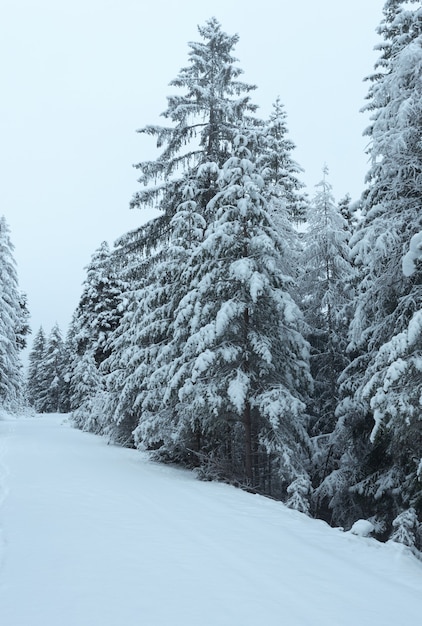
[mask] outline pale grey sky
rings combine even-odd
[[[104,239],[111,243],[120,235],[145,221],[146,212],[128,210],[131,195],[138,189],[137,173],[132,164],[155,156],[153,144],[134,130],[150,123],[160,123],[159,115],[166,107],[166,97],[175,91],[167,85],[187,63],[188,41],[200,39],[196,27],[215,15],[227,33],[241,36],[236,52],[245,80],[259,86],[252,98],[260,107],[259,115],[266,116],[278,94],[285,105],[289,134],[297,147],[294,157],[305,170],[303,178],[310,194],[322,175],[323,164],[327,162],[335,196],[338,200],[348,192],[355,198],[360,194],[367,166],[366,139],[361,135],[369,119],[358,111],[364,105],[367,86],[362,79],[372,72],[376,54],[372,49],[379,40],[375,30],[382,17],[383,0],[355,0],[351,3],[337,0],[261,0],[257,3],[246,0],[156,0],[148,2],[137,0],[2,0],[0,12],[0,130],[1,214],[5,215],[12,231],[21,289],[27,291],[34,332],[42,324],[47,332],[57,320],[64,334],[81,293],[85,269],[94,251]]]

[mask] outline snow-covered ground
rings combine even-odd
[[[398,544],[384,544],[337,530],[285,508],[282,504],[220,484],[198,482],[191,473],[150,462],[138,452],[107,445],[103,439],[74,430],[59,416],[0,420],[0,625],[7,626],[258,626],[270,624],[288,626],[394,626],[422,623],[422,564]]]

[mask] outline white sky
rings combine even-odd
[[[201,40],[196,27],[215,15],[227,33],[241,36],[235,53],[244,72],[243,79],[258,86],[253,96],[261,116],[266,116],[278,94],[286,108],[289,135],[297,147],[294,157],[306,171],[302,178],[311,193],[321,178],[323,165],[326,161],[337,200],[349,191],[354,199],[360,195],[367,166],[366,139],[361,135],[369,119],[358,111],[364,105],[367,86],[362,79],[371,73],[376,56],[372,49],[378,40],[375,30],[381,19],[384,0],[328,0],[292,2],[285,0],[261,0],[257,3],[242,0],[74,0],[2,0],[0,11],[0,176],[1,214],[5,215],[12,231],[21,289],[28,294],[33,331],[42,324],[47,332],[57,320],[64,334],[81,293],[85,267],[103,239],[111,243],[120,235],[145,221],[146,212],[128,210],[129,199],[139,186],[132,164],[156,156],[152,143],[134,131],[149,123],[166,123],[159,115],[166,107],[166,97],[176,90],[167,85],[187,63],[188,42]]]

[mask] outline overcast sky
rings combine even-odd
[[[41,324],[48,333],[57,320],[64,334],[82,290],[86,267],[95,249],[105,240],[112,243],[118,236],[142,223],[149,214],[145,211],[130,211],[128,207],[132,194],[138,189],[137,172],[131,165],[157,155],[148,139],[134,131],[149,123],[166,123],[159,115],[166,107],[166,97],[176,90],[167,86],[187,62],[188,42],[201,40],[196,28],[214,15],[228,34],[239,33],[240,40],[235,53],[244,72],[243,79],[259,86],[253,95],[261,116],[267,116],[278,95],[285,106],[290,137],[297,146],[294,157],[305,170],[303,179],[311,196],[327,162],[336,200],[349,192],[354,199],[360,195],[367,166],[366,139],[362,135],[369,118],[358,111],[364,104],[368,86],[362,80],[372,71],[376,55],[373,49],[379,39],[375,31],[382,17],[383,0],[318,0],[262,0],[255,2],[241,0],[91,0],[2,0],[0,12],[0,174],[1,214],[5,215],[12,232],[21,289],[28,294],[32,328],[36,331]]]

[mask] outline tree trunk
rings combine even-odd
[[[253,474],[252,453],[252,432],[251,413],[251,409],[249,401],[246,401],[244,410],[243,415],[243,419],[245,431],[245,474],[247,482],[250,486],[252,483]]]

